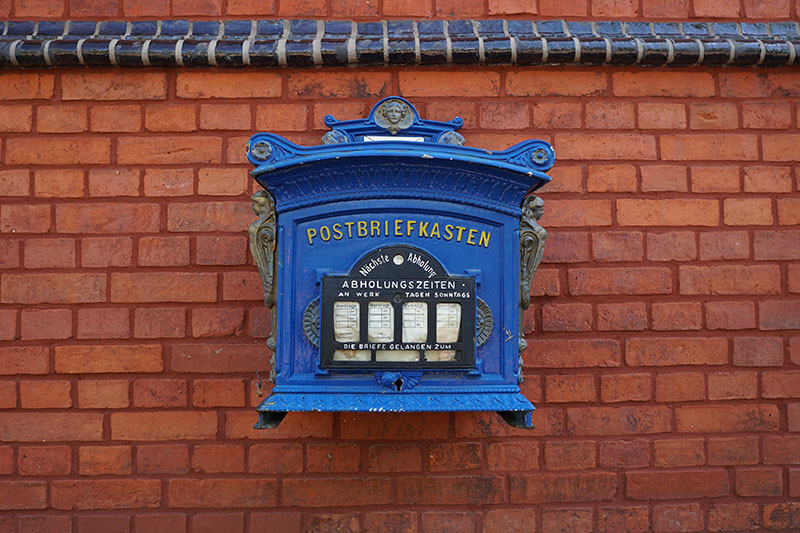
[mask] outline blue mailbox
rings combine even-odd
[[[250,226],[250,245],[264,284],[266,306],[272,309],[272,333],[266,344],[272,349],[272,392],[258,407],[258,428],[275,428],[289,411],[421,412],[426,411],[496,411],[514,427],[531,427],[532,404],[520,393],[521,354],[525,347],[520,325],[523,311],[528,307],[531,281],[542,256],[546,233],[538,223],[543,202],[531,193],[548,182],[555,155],[549,143],[531,139],[499,152],[463,146],[460,117],[447,122],[422,120],[408,100],[392,96],[377,102],[366,119],[339,121],[328,115],[324,121],[332,129],[323,136],[323,145],[304,148],[272,133],[258,133],[249,140],[246,154],[256,168],[250,173],[264,189],[253,196],[253,207],[259,219]]]

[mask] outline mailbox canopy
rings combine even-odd
[[[463,146],[460,117],[447,122],[422,120],[408,100],[394,96],[378,101],[366,119],[339,121],[328,115],[325,121],[331,128],[319,146],[301,147],[273,133],[256,133],[247,144],[247,156],[256,168],[250,173],[274,200],[274,212],[261,215],[260,222],[273,217],[275,241],[274,298],[265,282],[265,301],[274,308],[274,389],[261,404],[259,427],[275,427],[288,411],[497,411],[516,426],[530,427],[531,403],[520,394],[520,281],[520,229],[523,199],[551,179],[544,173],[552,167],[556,154],[547,142],[529,139],[501,152]]]

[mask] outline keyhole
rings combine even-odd
[[[404,383],[402,379],[400,378],[398,378],[393,384],[398,392],[401,391],[402,387]]]

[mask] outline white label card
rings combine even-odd
[[[408,302],[403,304],[403,322],[402,326],[404,343],[423,343],[427,341],[428,325],[428,305],[424,302]]]
[[[350,301],[339,301],[334,303],[333,309],[334,331],[334,337],[337,342],[358,342],[360,338],[360,328],[359,324],[360,320],[359,303]]]
[[[390,302],[369,302],[368,311],[368,341],[378,343],[392,342],[394,339],[394,310]]]

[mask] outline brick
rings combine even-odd
[[[253,426],[257,419],[252,410],[245,411],[230,411],[226,413],[225,434],[227,438],[270,439],[302,438],[313,437],[331,437],[333,433],[333,417],[331,413],[318,413],[312,414],[306,413],[290,414],[281,424],[277,430],[269,432],[254,429]]]
[[[80,379],[77,384],[78,407],[82,409],[91,409],[95,408],[110,409],[117,409],[129,407],[129,394],[128,396],[129,382],[126,380],[102,380]]]
[[[742,119],[743,127],[749,129],[789,129],[791,122],[791,105],[787,102],[768,102],[746,102],[742,104]]]
[[[538,128],[548,129],[559,128],[580,128],[582,124],[582,107],[580,103],[564,102],[545,102],[535,102],[532,107],[533,125]]]
[[[2,205],[0,208],[0,232],[5,233],[45,233],[49,231],[51,225],[50,216],[50,206],[44,205],[37,205],[33,206],[23,205]]]
[[[626,494],[629,498],[637,500],[646,499],[674,499],[712,497],[718,497],[726,495],[729,490],[727,471],[720,469],[712,470],[692,470],[670,471],[661,470],[656,472],[634,471],[625,472],[626,484]]]
[[[567,434],[573,436],[600,435],[629,435],[662,433],[671,431],[671,413],[668,407],[624,407],[583,407],[567,408]]]
[[[555,436],[564,434],[564,413],[563,409],[539,407],[533,414],[534,430],[524,430],[512,428],[507,424],[496,413],[456,413],[455,417],[456,423],[456,436],[474,438],[478,437],[535,436]]]
[[[597,329],[600,331],[635,331],[647,329],[647,315],[646,308],[644,303],[621,303],[617,304],[597,304]]]
[[[607,200],[549,200],[541,222],[546,227],[607,226],[611,225],[611,203]]]
[[[78,310],[77,325],[77,338],[82,339],[116,339],[129,337],[130,333],[130,321],[128,309],[115,308],[84,308]]]
[[[341,417],[341,437],[345,439],[361,439],[402,440],[429,439],[445,438],[449,432],[445,421],[447,417],[442,413],[429,413],[421,414],[401,413],[384,414],[368,413],[349,413]]]
[[[459,512],[435,512],[431,511],[421,513],[421,524],[423,533],[434,533],[442,531],[447,531],[471,533],[475,533],[475,519],[473,513]]]
[[[63,198],[70,197],[82,197],[84,194],[84,172],[81,170],[43,170],[35,172],[34,187],[34,195],[37,197],[59,197]]]
[[[758,439],[755,437],[733,437],[729,438],[724,438],[710,439],[708,444],[709,464],[716,465],[731,465],[756,464],[759,462],[758,445]]]
[[[601,375],[600,392],[601,401],[605,403],[611,403],[627,401],[648,401],[652,396],[652,386],[650,374],[607,374],[602,376]]]
[[[167,82],[165,73],[118,72],[85,72],[65,73],[61,76],[63,100],[90,100],[94,101],[103,100],[154,100],[167,98]]]
[[[90,107],[90,127],[91,131],[100,132],[136,132],[141,131],[141,108],[137,105],[99,105]]]
[[[759,524],[758,511],[758,505],[754,503],[733,503],[729,504],[714,504],[709,511],[708,520],[708,527],[710,531],[749,530],[757,528]]]
[[[703,439],[661,439],[654,441],[654,448],[655,458],[654,465],[658,467],[675,467],[698,466],[706,463]]]
[[[724,224],[728,226],[755,225],[763,225],[768,226],[773,224],[772,205],[772,201],[767,198],[758,198],[740,199],[730,198],[723,201],[723,209],[724,213],[723,218]]]
[[[762,149],[764,161],[795,161],[800,153],[797,147],[797,143],[800,139],[800,135],[784,134],[766,134],[762,136]]]
[[[20,241],[5,239],[0,239],[0,269],[17,268],[20,264]]]
[[[358,513],[346,514],[316,513],[302,513],[306,528],[310,531],[326,531],[348,533],[361,531]],[[292,525],[297,524],[294,529],[287,529],[293,531],[301,531],[300,524],[300,518],[296,518],[296,522],[291,523]],[[268,523],[271,528],[274,525],[272,515],[269,515],[270,519]],[[258,529],[251,528],[251,533],[257,533]]]
[[[722,373],[713,373],[708,375],[708,399],[713,400],[752,399],[757,397],[757,374],[754,372],[724,372]]]
[[[800,371],[770,371],[762,373],[762,398],[800,398]]]
[[[260,276],[255,272],[225,272],[223,275],[223,301],[230,301],[262,300],[264,296],[263,287]]]
[[[331,102],[318,102],[313,105],[313,130],[327,130],[328,126],[324,122],[324,117],[329,114],[340,120],[349,120],[364,117],[367,113],[366,105],[362,102],[329,101]],[[450,100],[440,102],[430,102],[427,106],[427,116],[432,119],[446,121],[451,119],[455,116],[460,116],[464,119],[466,127],[475,127],[477,123],[477,116],[474,110],[474,104]],[[276,123],[274,127],[262,127],[258,124],[266,125],[262,121],[290,121],[299,125],[299,108],[303,108],[304,117],[307,112],[305,105],[295,104],[275,104],[275,105],[256,106],[257,114],[256,128],[260,130],[273,131],[284,131]],[[299,131],[305,131],[305,124]]]
[[[183,473],[188,471],[188,449],[186,445],[141,445],[136,447],[136,454],[137,473],[155,474],[172,473]]]
[[[518,96],[599,96],[605,94],[607,90],[607,73],[586,70],[573,72],[567,77],[561,71],[541,71],[524,70],[507,74],[506,89],[509,95]],[[567,14],[562,12],[562,16]]]
[[[34,346],[0,346],[0,374],[47,374],[49,370],[49,349],[46,347]]]
[[[259,131],[306,131],[308,122],[308,117],[309,113],[308,106],[304,104],[284,104],[269,104],[256,106],[255,128]],[[331,110],[324,113],[331,113]]]
[[[287,506],[321,507],[347,505],[386,504],[391,503],[390,480],[386,478],[372,478],[326,478],[304,479],[287,479],[283,481],[283,501]],[[398,480],[398,501],[405,502],[411,499],[404,494],[403,482],[409,483],[417,480],[417,478],[403,478]]]
[[[704,527],[704,515],[699,504],[677,504],[673,505],[663,505],[654,507],[653,514],[653,519],[654,531],[663,532],[682,532],[701,531]]]
[[[800,337],[795,338],[791,338],[789,341],[789,353],[791,362],[796,365],[800,365]]]
[[[598,512],[598,531],[605,533],[611,533],[619,531],[638,531],[643,532],[649,530],[649,511],[647,507],[621,507],[600,508]]]
[[[711,134],[662,135],[660,139],[661,155],[664,160],[672,161],[677,160],[722,160],[749,161],[758,159],[758,150],[757,139],[756,135],[740,134],[718,134]]]
[[[303,469],[303,450],[301,445],[297,444],[258,444],[250,447],[248,462],[250,472],[255,473],[269,474],[284,473],[300,473]]]
[[[295,71],[286,75],[288,86],[288,94],[302,98],[324,99],[329,98],[371,98],[389,95],[390,86],[390,74],[382,72],[344,73],[340,72],[324,72],[318,73]],[[275,88],[279,90],[280,84],[279,74],[275,74]],[[240,98],[240,89],[237,85],[233,94],[235,98]],[[408,78],[401,77],[400,86],[409,82]],[[417,96],[406,91],[401,89],[402,93],[406,96]],[[453,96],[449,91],[445,96]],[[431,81],[427,77],[425,81]],[[277,90],[275,96],[279,95]]]
[[[94,509],[155,508],[161,505],[161,481],[154,479],[104,479],[102,480],[83,480],[55,481],[51,483],[52,496],[52,507],[59,510]]]
[[[617,199],[616,203],[618,224],[625,226],[717,226],[719,222],[719,214],[717,200],[675,199],[649,200],[627,199]]]
[[[548,16],[586,16],[588,8],[586,0],[581,0],[566,2],[563,0],[542,0],[539,7],[541,15]]]
[[[713,365],[726,364],[728,360],[728,344],[726,339],[722,338],[634,338],[626,340],[626,364],[633,366],[664,366],[687,365]]]
[[[212,302],[216,300],[217,282],[216,275],[208,273],[195,273],[173,272],[167,277],[160,273],[141,272],[137,273],[112,273],[111,278],[111,301],[116,302]]]
[[[81,446],[79,449],[79,475],[122,475],[131,473],[131,450],[130,446]]]
[[[790,479],[789,482],[790,489],[789,490],[789,497],[795,497],[800,495],[800,469],[790,469],[789,472]]]
[[[697,73],[656,71],[648,72],[638,71],[636,72],[619,72],[612,74],[615,96],[628,97],[707,97],[715,96],[715,85],[714,80],[710,73]]]
[[[625,102],[603,102],[594,101],[591,106],[586,106],[585,113],[585,121],[587,129],[633,129],[635,125],[635,109],[633,103]]]
[[[20,446],[18,450],[18,470],[21,475],[28,476],[61,476],[68,475],[71,470],[71,458],[69,446]]]
[[[599,443],[599,465],[612,468],[630,468],[645,467],[651,465],[651,456],[649,442],[645,440],[635,440],[631,441],[615,440],[604,440]]]
[[[675,411],[676,417],[676,427],[678,432],[699,433],[774,431],[778,430],[778,411],[776,406],[768,404],[752,404],[750,405],[710,405],[677,407]]]
[[[146,169],[144,176],[144,193],[148,196],[184,196],[191,195],[193,191],[194,172],[190,169]]]
[[[75,242],[71,239],[32,239],[25,242],[25,247],[24,266],[29,269],[46,268],[70,268],[75,266]]]
[[[732,193],[740,191],[740,168],[737,166],[691,166],[691,188],[692,192],[701,193],[715,193],[728,192]]]
[[[614,340],[599,339],[595,340],[553,340],[536,339],[528,341],[528,351],[537,354],[534,362],[536,367],[547,368],[611,367],[620,366],[620,351],[618,342]]]
[[[591,330],[593,320],[592,317],[592,306],[589,304],[547,304],[542,307],[542,329],[545,331],[586,331]]]
[[[800,230],[784,230],[780,231],[756,231],[754,234],[754,255],[756,260],[787,260],[800,259]]]
[[[170,358],[171,370],[179,372],[204,373],[251,373],[256,368],[261,371],[266,370],[265,359],[266,349],[260,345],[244,344],[235,344],[215,345],[207,343],[204,344],[174,345],[170,347]]]
[[[88,175],[89,189],[89,195],[93,197],[106,197],[135,196],[139,196],[140,171],[137,169],[110,169],[108,170],[90,170]]]
[[[744,266],[738,265],[726,265],[722,266],[679,266],[680,293],[691,295],[702,294],[719,295],[742,294],[777,294],[780,290],[780,273],[777,265]]]
[[[763,508],[763,525],[770,529],[795,529],[800,527],[800,503],[796,502],[786,502],[788,503],[766,504]]]
[[[84,303],[101,302],[105,300],[106,278],[104,274],[60,274],[5,274],[0,281],[0,302],[5,303],[35,304],[42,303]]]
[[[409,71],[399,73],[399,83],[400,91],[407,97],[489,97],[499,95],[501,81],[499,75],[493,72],[486,72],[482,73],[463,71],[446,72],[428,71]],[[292,86],[292,75],[289,79],[290,91]]]
[[[500,533],[517,530],[520,531],[535,531],[536,527],[536,512],[532,509],[493,509],[487,511],[483,521],[483,533]]]
[[[194,411],[190,412],[171,411],[154,411],[137,413],[125,412],[111,413],[111,439],[116,440],[143,440],[148,441],[198,439],[208,439],[217,435],[217,415],[213,412]]]
[[[200,130],[251,130],[251,110],[249,104],[202,104],[200,107]]]
[[[647,259],[654,261],[689,261],[697,259],[697,249],[694,232],[679,232],[658,233],[647,233]]]
[[[197,265],[242,265],[247,263],[247,239],[240,237],[204,236],[199,236],[196,240],[196,256],[195,260]]]
[[[553,442],[546,442],[544,446],[544,464],[546,469],[551,470],[580,469],[593,468],[596,466],[596,443],[589,441],[555,441]]]
[[[700,373],[690,373],[678,373],[660,374],[656,376],[655,383],[655,398],[657,402],[673,402],[696,401],[705,399],[705,386],[704,375]]]
[[[545,296],[543,295],[553,296],[561,294],[561,290],[559,276],[559,271],[555,269],[550,269],[542,268],[537,270],[537,273],[531,286],[531,294],[534,296]]]
[[[135,310],[134,338],[181,338],[185,336],[185,328],[186,324],[185,315],[185,310],[181,308],[141,308]]]
[[[511,471],[516,472],[539,469],[539,447],[538,443],[532,442],[500,442],[496,443],[488,443],[486,450],[486,463],[489,469],[493,471]]]
[[[69,339],[72,335],[72,314],[70,310],[66,309],[48,309],[46,310],[23,310],[21,314],[21,339],[26,340],[59,339]]]
[[[311,472],[358,472],[360,464],[360,449],[358,445],[350,444],[340,444],[336,445],[320,444],[310,444],[306,446],[306,471]],[[434,452],[432,449],[432,456]]]
[[[64,516],[35,515],[33,516],[21,516],[19,519],[19,529],[20,533],[58,533],[71,531],[72,525],[71,518]]]
[[[0,381],[0,409],[17,408],[17,396],[16,383],[12,381]],[[0,471],[4,470],[0,467]],[[2,464],[1,460],[0,464]]]
[[[616,268],[587,268],[569,269],[568,275],[570,295],[579,295],[660,294],[668,294],[672,292],[672,284],[671,273],[667,268],[647,267],[618,267]]]
[[[759,328],[763,330],[790,329],[796,329],[800,328],[800,301],[766,301],[759,303]]]
[[[744,0],[743,5],[745,11],[745,15],[749,18],[762,18],[766,17],[779,18],[789,18],[790,4],[787,0],[781,0],[764,5],[762,3],[752,0]]]
[[[683,103],[639,103],[637,110],[638,125],[640,129],[683,129],[687,128],[686,107]]]
[[[651,135],[622,133],[555,133],[554,138],[554,145],[559,154],[560,160],[590,160],[594,159],[607,160],[657,160],[655,137]]]
[[[11,170],[0,170],[0,189],[4,191],[4,196],[28,196],[30,193],[30,171],[25,169],[13,169]]]
[[[173,203],[168,206],[167,219],[167,229],[172,232],[198,231],[226,232],[237,232],[249,225],[253,217],[249,203],[241,202],[204,202],[202,203]]]
[[[545,392],[548,403],[579,402],[591,402],[596,400],[596,389],[594,377],[590,375],[553,375],[545,377]]]
[[[532,504],[558,502],[579,502],[611,500],[616,490],[616,477],[610,472],[593,472],[592,473],[576,474],[563,473],[555,474],[531,474],[523,476],[510,476],[509,499],[511,503],[525,503]]]
[[[160,345],[103,345],[99,346],[83,345],[71,345],[69,346],[56,346],[55,351],[55,368],[57,373],[101,373],[156,372],[162,372],[163,364]]]
[[[82,533],[127,533],[130,529],[130,517],[121,515],[91,515],[87,516],[79,516],[77,526]]]
[[[132,239],[128,237],[99,237],[97,238],[84,238],[81,242],[81,263],[83,267],[92,267],[96,268],[107,267],[119,267],[130,266],[132,263]]]
[[[233,472],[242,472],[244,469],[244,450],[241,446],[227,445],[199,445],[194,448],[192,456],[192,470],[196,472],[214,473]]]
[[[226,530],[233,531],[245,531],[244,526],[245,517],[244,513],[229,513],[216,512],[212,513],[201,513],[195,514],[192,518],[192,531],[196,533],[213,533]]]
[[[47,381],[22,381],[19,383],[20,391],[20,404],[22,408],[29,409],[56,408],[67,408],[72,406],[71,391],[71,383],[67,381],[57,380],[51,380]]]
[[[531,115],[527,103],[523,101],[519,102],[483,102],[479,104],[480,120],[480,127],[483,129],[521,129],[526,128],[530,125]]]
[[[590,508],[569,508],[567,509],[545,509],[542,511],[543,519],[543,531],[588,531],[592,529],[593,525],[593,510]]]
[[[783,478],[781,469],[777,468],[768,468],[760,467],[756,469],[748,468],[738,468],[735,470],[736,490],[737,495],[743,497],[768,496],[780,496],[782,493]]]
[[[145,128],[147,131],[162,132],[186,132],[197,131],[197,114],[195,105],[183,104],[148,104],[145,108]]]
[[[417,472],[421,471],[421,452],[418,445],[410,444],[377,444],[369,447],[369,471],[378,473],[389,472]],[[488,464],[492,464],[490,459]]]
[[[198,195],[223,196],[234,196],[246,194],[250,180],[245,169],[239,169],[235,172],[228,168],[204,168],[199,170],[198,177]]]
[[[187,385],[185,380],[179,379],[138,379],[133,382],[133,405],[139,407],[179,407],[187,405]]]
[[[755,307],[753,302],[709,302],[705,304],[706,312],[706,324],[707,328],[712,330],[719,329],[749,329],[755,327]]]
[[[481,467],[481,446],[477,443],[457,443],[455,444],[431,444],[429,447],[429,467],[432,472],[473,470]]]
[[[119,139],[117,145],[117,164],[173,164],[196,163],[221,163],[222,139],[218,137],[205,136],[179,137],[159,137],[124,137]]]
[[[45,106],[38,106],[36,112],[36,128],[38,132],[51,133],[79,133],[87,130],[87,108],[83,105],[49,105]]]
[[[788,198],[784,199],[782,198],[777,200],[778,218],[778,223],[781,225],[800,225],[800,201],[795,198]]]
[[[0,481],[0,510],[19,510],[42,509],[47,508],[47,483],[36,481]],[[12,529],[7,530],[12,532]]]
[[[193,382],[193,402],[195,406],[202,407],[216,407],[225,406],[236,407],[245,405],[245,393],[243,383],[241,379],[213,379],[201,380],[195,379]]]
[[[592,233],[592,256],[596,261],[607,262],[632,262],[641,261],[643,257],[642,233],[638,232],[601,232],[603,233]]]
[[[749,166],[744,168],[744,189],[746,192],[763,193],[788,193],[792,192],[792,183],[791,168],[782,166],[778,167],[768,166]]]
[[[726,260],[745,259],[749,257],[750,249],[749,237],[746,231],[731,231],[729,232],[704,232],[699,234],[700,252],[700,259],[705,261],[714,260]]]
[[[690,129],[738,129],[738,113],[736,104],[732,103],[699,103],[690,105],[689,109]]]
[[[55,75],[51,73],[31,72],[3,72],[3,82],[0,86],[0,100],[52,99],[54,91]],[[45,6],[39,6],[33,11],[26,12],[20,4],[15,11],[15,16],[32,16],[39,17],[46,16],[40,8],[53,8],[58,6],[47,2]],[[62,14],[60,10],[52,16],[58,16]]]
[[[126,205],[114,204],[69,204],[56,206],[56,228],[59,233],[115,233],[138,232],[157,232],[160,225],[160,206],[153,204],[130,204]]]
[[[73,413],[69,412],[47,413],[0,413],[0,441],[7,442],[21,441],[26,442],[71,441],[98,441],[102,439],[102,433],[103,415],[96,413]]]
[[[782,366],[783,362],[783,340],[777,337],[740,337],[734,338],[733,347],[733,364],[737,366]]]
[[[138,257],[138,264],[141,266],[184,266],[190,263],[189,236],[176,236],[172,237],[153,236],[139,238]]]
[[[32,127],[32,106],[28,105],[2,105],[0,108],[0,131],[7,132],[30,132]]]

